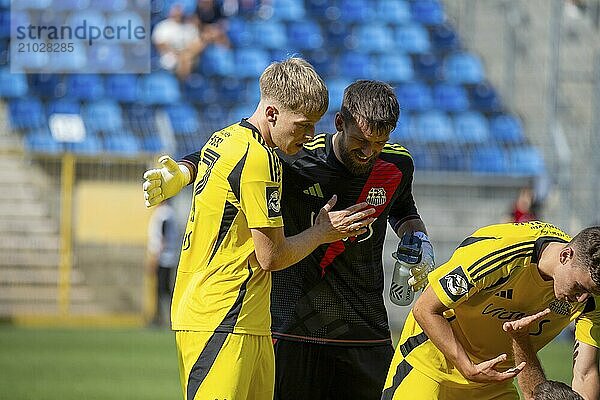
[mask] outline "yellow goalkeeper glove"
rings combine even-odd
[[[175,195],[190,182],[191,174],[188,168],[175,162],[170,156],[161,156],[158,162],[164,167],[146,171],[143,176],[145,180],[143,186],[145,203],[146,207],[151,207],[158,204],[167,199]]]

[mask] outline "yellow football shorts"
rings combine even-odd
[[[401,351],[396,351],[383,390],[382,400],[401,400],[405,399],[426,400],[463,400],[467,399],[488,400],[519,400],[518,392],[511,381],[496,384],[484,385],[477,384],[469,385],[460,385],[453,383],[446,385],[435,380],[412,367],[402,356]]]
[[[274,384],[274,352],[271,336],[262,336],[216,332],[176,331],[176,339],[181,383],[185,400],[269,400],[273,398]]]

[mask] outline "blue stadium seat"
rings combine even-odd
[[[414,0],[410,2],[411,6],[411,12],[414,20],[427,25],[437,25],[443,23],[445,19],[444,12],[442,5],[438,0]]]
[[[47,65],[48,69],[48,72],[58,72],[62,73],[77,72],[81,72],[85,70],[88,65],[88,61],[86,47],[81,43],[74,40],[73,45],[74,50],[71,52],[62,52],[50,53],[50,59]],[[91,65],[89,66],[92,68],[95,66]]]
[[[356,51],[370,53],[388,53],[394,48],[393,37],[393,33],[390,28],[387,27],[378,23],[367,23],[358,26],[355,30],[355,35],[357,43]]]
[[[431,45],[428,32],[422,25],[414,23],[411,23],[397,27],[395,31],[395,40],[398,50],[413,54],[422,54],[430,51]]]
[[[52,0],[21,0],[12,2],[13,10],[43,10],[47,8],[52,4]]]
[[[303,19],[306,13],[304,6],[304,2],[299,1],[295,0],[278,0],[273,2],[272,3],[273,10],[272,17],[273,18],[284,21],[297,21]]]
[[[29,88],[30,92],[42,98],[59,98],[64,96],[66,89],[65,85],[62,81],[62,76],[54,74],[28,74],[29,80]]]
[[[228,113],[227,120],[233,123],[239,121],[243,118],[248,118],[253,114],[255,110],[255,106],[253,105],[242,104],[232,108]]]
[[[9,38],[11,37],[11,33],[10,28],[12,23],[15,26],[29,26],[30,22],[29,15],[24,11],[19,11],[13,10],[12,12],[8,10],[0,10],[0,39]]]
[[[9,40],[5,38],[0,38],[0,68],[1,68],[9,63]]]
[[[24,143],[27,150],[31,152],[36,152],[53,154],[57,154],[63,152],[63,148],[62,144],[54,140],[47,128],[28,132],[24,137]]]
[[[14,99],[9,102],[9,115],[12,128],[30,130],[46,126],[46,119],[42,104],[38,98],[32,97],[27,97],[23,98],[18,98]]]
[[[96,9],[90,8],[86,8],[81,10],[76,10],[69,16],[68,21],[68,26],[81,26],[85,20],[87,26],[92,26],[103,27],[107,25],[107,21],[103,13]]]
[[[12,68],[20,70],[45,70],[51,60],[48,52],[25,51],[17,54],[10,59]],[[32,46],[42,46],[45,42],[41,40],[27,40],[26,43]]]
[[[543,173],[545,169],[544,165],[544,161],[538,149],[532,146],[517,146],[509,149],[509,169],[511,174],[519,176],[537,176]]]
[[[52,7],[57,10],[62,11],[67,11],[80,10],[88,8],[90,4],[90,0],[53,0]]]
[[[433,105],[431,90],[427,85],[415,80],[399,85],[395,90],[402,111],[422,111],[430,109]]]
[[[127,0],[90,0],[90,7],[94,9],[99,10],[106,12],[118,12],[124,10],[127,6]]]
[[[131,25],[133,27],[141,26],[145,26],[144,22],[140,14],[134,11],[125,11],[119,12],[113,14],[109,14],[109,16],[106,22],[112,26],[127,26]],[[130,38],[128,35],[123,35],[119,41],[129,43],[136,42],[140,41],[132,34]]]
[[[234,61],[234,55],[232,50],[220,46],[212,45],[205,49],[201,57],[199,66],[203,74],[210,77],[217,76],[226,76],[234,74],[236,72],[236,64]],[[244,64],[237,64],[241,70],[243,68]]]
[[[159,136],[159,131],[157,125],[153,109],[149,106],[137,103],[134,103],[130,105],[124,106],[124,111],[126,127],[138,135],[143,137],[154,136]]]
[[[125,132],[121,132],[118,134],[112,134],[104,137],[104,147],[106,151],[112,152],[120,155],[131,156],[137,155],[141,150],[141,146],[138,139],[130,133]]]
[[[350,30],[348,25],[338,20],[326,23],[323,28],[325,37],[326,38],[325,42],[327,43],[329,48],[338,49],[342,49],[348,47],[350,42]]]
[[[9,68],[2,68],[0,71],[0,97],[19,97],[23,96],[27,93],[28,87],[27,79],[25,74],[19,73],[12,74]]]
[[[478,174],[508,174],[508,164],[504,150],[497,146],[491,145],[484,145],[484,146],[475,148],[475,149],[471,154],[470,163],[472,172]]]
[[[337,111],[333,111],[331,106],[328,112],[319,120],[315,126],[315,134],[326,132],[335,132],[335,116]]]
[[[469,106],[469,102],[467,92],[462,86],[445,83],[440,83],[434,86],[433,91],[434,106],[444,111],[455,112],[465,111]]]
[[[450,117],[445,113],[438,110],[430,110],[417,115],[413,118],[411,128],[414,132],[413,137],[414,141],[429,143],[448,143],[452,141],[454,137],[452,123]]]
[[[457,140],[462,143],[468,144],[488,142],[490,139],[488,121],[481,113],[474,111],[465,111],[467,112],[460,113],[454,116],[454,129]]]
[[[228,19],[227,28],[227,35],[231,43],[234,48],[244,47],[250,45],[253,40],[253,36],[252,31],[249,27],[249,23],[247,23],[244,19],[240,18],[233,17]]]
[[[244,80],[233,77],[229,77],[221,80],[219,85],[218,96],[218,100],[220,104],[232,105],[238,103],[246,103],[245,94],[246,85]]]
[[[179,84],[177,80],[172,74],[165,72],[157,72],[146,76],[142,76],[138,81],[138,99],[147,104],[169,104],[179,101],[181,94],[179,88]]]
[[[55,113],[76,114],[80,113],[80,103],[71,99],[64,98],[62,99],[50,101],[47,105],[47,114],[48,116]]]
[[[200,74],[194,73],[188,76],[184,82],[184,90],[185,98],[195,103],[205,104],[209,104],[219,97],[219,92],[215,86],[215,80],[211,79],[208,79]]]
[[[400,82],[410,81],[414,79],[414,72],[412,62],[409,56],[402,54],[386,54],[378,57],[376,61],[376,75],[377,79],[393,84]]]
[[[106,73],[113,73],[120,72],[124,67],[126,63],[126,54],[125,54],[122,46],[108,43],[94,43],[94,45],[89,48],[89,64],[92,65],[95,71]]]
[[[395,129],[390,133],[390,142],[394,143],[403,144],[413,139],[412,135],[411,126],[411,118],[410,114],[406,113],[401,113],[401,114]]]
[[[357,23],[369,21],[373,19],[375,15],[375,11],[371,7],[372,2],[367,0],[340,0],[339,4],[340,16],[341,20],[347,23]]]
[[[175,4],[179,4],[183,9],[184,15],[191,15],[195,11],[197,0],[158,0],[156,1],[164,3],[160,6],[158,11],[160,12],[162,16],[166,18],[169,14],[171,7]]]
[[[332,112],[339,111],[341,107],[343,98],[344,91],[347,86],[353,81],[345,77],[338,77],[336,78],[327,79],[326,83],[329,93],[329,111]]]
[[[384,0],[382,1],[378,1],[376,7],[376,19],[382,22],[397,25],[401,25],[410,22],[412,17],[411,14],[410,7],[406,1],[402,0]]]
[[[112,134],[123,131],[123,120],[121,108],[115,100],[101,100],[86,104],[83,108],[82,115],[87,131],[94,134],[99,132]]]
[[[87,134],[84,140],[80,142],[70,143],[63,143],[66,150],[77,154],[90,155],[97,155],[103,151],[103,146],[101,140],[97,137],[95,135]]]
[[[165,146],[163,146],[161,139],[157,136],[147,136],[142,139],[141,147],[142,145],[142,151],[153,153],[160,153],[165,150]]]
[[[125,74],[110,74],[106,76],[105,86],[106,97],[125,103],[137,101],[137,78],[135,75]]]
[[[322,18],[326,13],[327,9],[331,6],[329,0],[305,0],[306,13],[310,14],[311,19]]]
[[[491,118],[490,123],[490,131],[492,136],[497,142],[507,144],[518,144],[523,143],[525,139],[521,122],[519,118],[513,115],[505,114],[501,114]]]
[[[325,49],[318,49],[316,50],[303,52],[305,57],[313,66],[318,73],[322,76],[329,76],[337,73],[336,66],[335,62],[332,62],[332,57],[330,52]],[[271,57],[275,60],[280,60],[286,57]]]
[[[492,113],[500,111],[502,107],[500,99],[496,91],[493,86],[485,82],[475,85],[470,91],[471,102],[474,107],[478,110],[484,112]]]
[[[246,83],[241,94],[241,97],[244,98],[247,104],[258,104],[260,97],[260,85],[258,79],[253,79]]]
[[[67,95],[72,98],[89,101],[90,100],[97,100],[104,97],[104,87],[102,78],[98,75],[94,74],[72,74],[66,76],[66,87]]]
[[[441,75],[441,64],[437,56],[431,53],[426,53],[415,56],[414,67],[419,76],[423,79],[427,81],[434,81],[440,79]]]
[[[355,52],[344,52],[339,59],[339,66],[341,73],[345,78],[353,80],[360,79],[368,79],[374,75],[376,71],[376,66],[373,59],[368,55]]]
[[[319,49],[323,44],[323,38],[320,27],[316,22],[308,20],[303,20],[299,21],[294,21],[289,23],[287,32],[288,38],[288,43],[294,48],[301,50]]]
[[[236,68],[232,76],[235,76],[243,78],[251,78],[255,79],[259,77],[271,61],[267,52],[263,50],[251,48],[242,48],[235,51],[235,62]]]
[[[445,59],[444,66],[444,75],[447,81],[454,83],[465,84],[476,84],[482,82],[484,79],[484,71],[480,58],[468,52],[462,52],[450,55]]]
[[[460,41],[458,36],[451,25],[446,23],[434,27],[431,32],[431,40],[433,45],[437,51],[444,52],[448,52],[458,50],[460,47]]]
[[[252,31],[253,37],[253,42],[255,46],[271,50],[282,49],[287,48],[287,36],[285,27],[283,23],[273,20],[265,20],[251,23],[249,27]]]
[[[197,111],[190,105],[186,103],[178,103],[180,104],[167,105],[164,109],[168,117],[174,132],[176,134],[190,135],[197,134],[200,128],[199,125],[199,117]]]
[[[427,146],[419,145],[413,145],[415,146],[410,146],[409,151],[413,159],[416,170],[420,171],[424,171],[439,170],[440,163],[439,161],[439,157],[428,149]]]
[[[454,143],[446,143],[436,148],[437,155],[439,162],[438,169],[446,171],[468,171],[470,167],[469,162],[469,152]]]

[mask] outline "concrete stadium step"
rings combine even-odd
[[[24,201],[20,202],[12,201],[7,201],[0,204],[0,219],[4,217],[17,216],[40,217],[48,216],[48,207],[44,204],[40,203],[36,201]]]
[[[32,218],[24,216],[7,216],[1,217],[0,215],[0,231],[4,234],[49,234],[58,233],[58,223],[49,218],[43,217],[38,217]]]
[[[0,251],[5,250],[12,250],[16,251],[23,250],[58,250],[60,245],[60,240],[58,235],[34,235],[30,236],[20,235],[7,235],[3,232],[0,231]]]
[[[58,315],[59,311],[58,305],[54,302],[43,303],[39,302],[27,302],[5,303],[0,303],[0,316],[31,315],[45,315],[47,316]],[[84,303],[82,304],[71,304],[69,308],[69,315],[74,316],[82,315],[87,316],[97,316],[106,315],[110,312],[106,308],[98,304],[92,303]]]
[[[17,303],[21,303],[30,301],[55,303],[57,301],[59,293],[56,287],[21,286],[20,286],[0,286],[0,302]],[[93,301],[94,297],[92,292],[89,288],[83,287],[72,287],[69,293],[71,303],[88,303]]]
[[[59,264],[59,256],[58,251],[47,251],[43,252],[37,251],[29,251],[25,252],[4,252],[0,253],[0,268],[13,267],[57,267]]]
[[[37,199],[38,195],[37,191],[33,187],[29,185],[6,185],[0,183],[0,200],[1,202],[14,200],[19,201],[33,201]],[[2,187],[6,186],[6,188]]]
[[[5,185],[8,184],[17,184],[28,183],[32,181],[30,173],[24,164],[23,160],[15,159],[0,158],[0,182]]]
[[[59,279],[59,272],[58,268],[48,269],[50,268],[22,268],[8,267],[0,269],[0,284],[11,285],[54,285],[58,283]],[[75,285],[83,283],[83,277],[80,271],[74,269],[71,274],[71,284]]]

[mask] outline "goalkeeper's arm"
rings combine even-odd
[[[408,282],[409,284],[415,292],[422,289],[426,286],[428,274],[435,268],[434,251],[431,243],[428,237],[426,228],[423,222],[420,218],[411,218],[395,225],[395,231],[399,238],[408,232],[412,232],[422,240],[422,258],[420,263],[411,268],[411,277]]]
[[[179,163],[175,162],[171,157],[165,155],[160,157],[159,162],[162,166],[161,168],[151,169],[145,172],[143,176],[145,180],[143,186],[145,203],[146,207],[151,207],[158,204],[167,199],[176,195],[181,189],[195,180],[197,162],[195,166],[190,160],[186,159]]]

